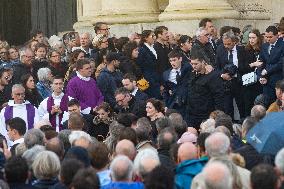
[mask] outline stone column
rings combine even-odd
[[[75,23],[73,27],[76,30],[80,28],[81,29],[88,28],[92,27],[92,20],[93,20],[100,14],[102,5],[102,0],[77,0],[77,8],[78,22]]]
[[[233,9],[231,5],[226,1],[228,0],[169,0],[169,4],[163,13],[159,16],[159,20],[162,21],[186,20],[197,20],[206,17],[208,17],[212,19],[231,19],[238,18],[239,14],[236,10]]]
[[[157,0],[160,12],[163,12],[168,5],[169,4],[169,0]]]
[[[137,1],[129,0],[102,0],[102,8],[101,13],[96,19],[92,20],[92,24],[98,21],[102,21],[106,22],[110,24],[127,24],[136,23],[153,22],[157,22],[158,20],[158,16],[160,12],[158,7],[157,0],[141,0]]]

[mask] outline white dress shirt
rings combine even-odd
[[[178,72],[180,76],[181,74],[181,69],[180,68],[178,69],[173,69],[170,71],[169,78],[168,80],[176,84],[177,84],[176,75],[177,77],[177,72]]]

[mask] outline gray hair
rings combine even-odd
[[[138,175],[143,178],[157,166],[160,165],[160,161],[157,152],[151,149],[147,148],[142,150],[136,155],[134,162],[134,169],[137,175]]]
[[[155,123],[158,133],[159,132],[164,129],[169,127],[173,127],[172,121],[167,117],[160,117],[162,118],[158,118]]]
[[[32,165],[32,169],[34,174],[37,179],[50,179],[55,177],[58,176],[60,169],[60,161],[58,157],[54,152],[48,151],[41,151],[36,157]]]
[[[264,116],[265,118],[266,112],[266,108],[261,105],[255,105],[251,110],[251,117],[253,117],[258,121],[262,119]]]
[[[109,133],[110,135],[106,138],[105,143],[110,151],[112,153],[113,153],[121,132],[123,128],[125,128],[124,126],[116,121],[114,121],[110,124],[109,129]]]
[[[203,27],[199,27],[197,31],[196,32],[196,37],[199,38],[200,37],[202,32],[204,31],[208,31]]]
[[[144,141],[149,140],[150,134],[152,129],[151,125],[149,121],[146,117],[143,117],[138,119],[136,125],[138,126],[135,129],[136,134],[138,142],[140,142]]]
[[[243,187],[243,185],[240,174],[236,165],[227,157],[216,157],[211,159],[210,158],[210,163],[217,162],[219,162],[225,165],[226,165],[226,166],[229,170],[231,174],[233,179],[233,183],[234,189],[242,189]]]
[[[29,167],[31,168],[32,164],[34,161],[36,157],[39,153],[40,152],[44,151],[45,149],[45,147],[41,145],[35,145],[35,146],[27,150],[23,153],[22,157],[26,159],[27,162]]]
[[[126,156],[122,155],[117,155],[113,160],[110,165],[110,173],[112,177],[113,181],[130,181],[132,180],[133,172],[133,164],[131,160]]]
[[[12,87],[12,92],[17,89],[24,89],[25,91],[25,89],[22,84],[14,84]]]
[[[225,33],[224,33],[222,37],[222,39],[230,39],[235,42],[236,42],[240,39],[233,33],[235,32],[230,31]]]
[[[71,130],[65,129],[63,130],[61,130],[58,134],[59,141],[60,140],[62,141],[64,145],[64,149],[66,150],[70,148],[68,147],[71,147],[71,145],[69,141],[69,135],[71,134]]]
[[[219,132],[217,132],[210,135],[210,136],[206,138],[205,142],[205,146],[206,152],[207,152],[209,157],[213,157],[224,156],[228,154],[230,147],[230,141],[229,137],[225,135],[226,134]]]
[[[44,142],[45,136],[43,132],[39,129],[37,129],[33,128],[33,129],[28,130],[24,136],[24,142],[27,148],[28,149],[29,149],[38,144],[39,145],[40,145],[44,146]]]
[[[209,133],[213,133],[215,130],[215,120],[210,118],[205,121],[201,123],[200,128],[201,129],[200,133],[206,133],[204,132]]]
[[[51,71],[49,68],[40,68],[37,73],[37,74],[39,81],[47,81],[48,79],[48,74],[52,72]]]
[[[20,49],[19,50],[19,56],[21,61],[22,59],[22,57],[27,54],[25,53],[28,51],[34,52],[28,47],[24,47]]]
[[[233,179],[231,174],[227,166],[222,163],[218,162],[211,162],[213,163],[208,163],[203,170],[202,173],[204,177],[205,187],[207,189],[232,189],[233,187]]]
[[[284,148],[282,148],[277,154],[275,158],[275,163],[276,167],[280,170],[281,174],[284,175]]]
[[[72,146],[73,146],[76,140],[83,138],[87,140],[91,143],[92,141],[92,137],[91,139],[90,135],[83,131],[72,131],[70,135],[69,136],[69,141]]]

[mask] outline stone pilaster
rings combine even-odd
[[[207,17],[214,19],[234,19],[239,17],[239,13],[235,10],[233,8],[227,1],[228,0],[169,0],[169,4],[163,13],[159,16],[159,20],[162,21],[186,20],[197,20],[202,18]]]
[[[76,31],[79,27],[80,29],[84,28],[87,28],[92,27],[92,20],[93,20],[100,14],[102,6],[102,0],[77,0],[77,7],[78,23],[77,21],[73,26]]]
[[[98,21],[102,21],[106,22],[110,24],[126,24],[146,22],[156,22],[158,21],[158,17],[160,13],[158,5],[157,0],[141,0],[133,2],[133,0],[102,0],[102,9],[100,15],[95,18],[92,22],[92,23],[96,23]]]
[[[245,20],[266,20],[271,18],[272,8],[273,1],[263,0],[228,0],[228,1],[232,6],[235,9],[240,12],[240,18],[238,19]],[[280,5],[279,3],[279,7],[281,7]]]

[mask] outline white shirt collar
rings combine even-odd
[[[63,91],[60,95],[56,96],[55,95],[53,91],[52,96],[54,99],[61,99],[64,95]]]
[[[86,81],[90,81],[91,78],[89,77],[85,77],[81,75],[77,70],[76,72],[77,76],[82,80]]]
[[[274,46],[274,48],[276,44],[278,40],[278,39],[274,42],[276,43],[270,44],[270,48],[273,44]]]
[[[173,67],[171,71],[174,72],[179,71],[177,72],[181,73],[181,68],[175,69]]]
[[[152,44],[151,47],[148,43],[144,43],[147,48],[148,48],[155,56],[157,60],[157,55],[156,51],[153,46]]]
[[[20,138],[14,141],[13,144],[13,145],[23,143],[24,142],[24,138],[22,138],[24,137]]]
[[[138,90],[138,87],[137,87],[130,93],[134,96],[135,96]]]
[[[9,100],[8,103],[9,106],[22,106],[28,104],[30,104],[30,102],[26,100],[21,104],[16,104],[15,105],[14,100]]]

